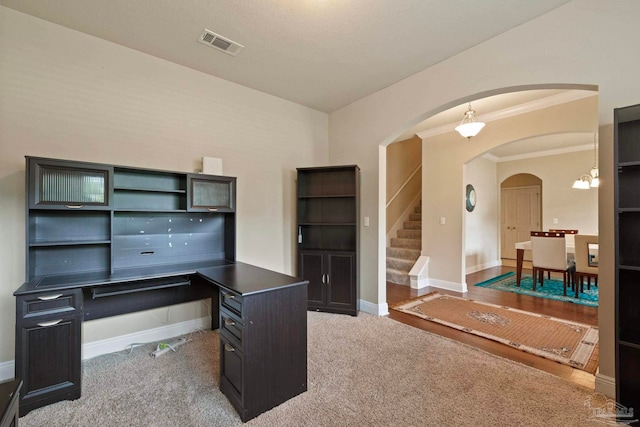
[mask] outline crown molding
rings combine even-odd
[[[583,91],[568,91],[559,94],[496,111],[477,116],[475,116],[475,119],[486,123],[511,117],[565,103],[587,98],[593,96],[597,96],[597,92]],[[456,122],[420,131],[414,134],[423,140],[434,136],[452,132],[459,123]]]
[[[593,145],[587,144],[579,145],[549,150],[520,154],[511,156],[499,157],[487,152],[480,157],[497,163],[511,161],[527,159],[562,154],[591,150],[593,150]]]

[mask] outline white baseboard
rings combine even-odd
[[[468,291],[466,282],[462,283],[450,282],[431,278],[429,281],[429,286],[462,293],[466,293]]]
[[[15,364],[13,360],[8,361],[0,363],[0,381],[3,381],[13,379],[15,376]]]
[[[470,274],[479,271],[494,267],[501,266],[502,264],[502,260],[495,260],[495,261],[478,265],[467,267],[466,266],[465,273],[466,274]]]
[[[198,330],[203,329],[211,328],[211,319],[209,316],[168,325],[124,335],[102,340],[87,343],[82,345],[82,360],[89,359],[100,355],[124,350],[129,348],[132,343],[148,343],[161,341]]]
[[[595,377],[595,391],[603,394],[612,399],[616,399],[616,393],[615,378],[607,376],[597,373]]]
[[[378,316],[385,316],[389,314],[388,309],[388,305],[386,302],[382,304],[375,304],[364,300],[360,300],[359,303],[360,307],[360,311]]]

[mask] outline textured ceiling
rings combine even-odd
[[[325,112],[336,110],[564,4],[567,0],[221,0],[0,0],[1,5],[206,73]],[[205,27],[245,46],[238,56],[234,57],[198,43],[198,38]]]

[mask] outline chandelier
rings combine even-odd
[[[485,125],[485,123],[475,121],[475,112],[472,108],[469,101],[468,110],[464,114],[464,116],[461,122],[455,129],[459,134],[469,140],[473,137],[476,136]]]

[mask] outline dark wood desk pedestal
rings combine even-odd
[[[220,328],[220,388],[236,409],[244,422],[307,390],[307,281],[242,263],[221,261],[215,265],[208,263],[189,270],[155,272],[154,276],[119,277],[112,276],[95,278],[66,276],[67,283],[58,278],[41,279],[24,285],[14,293],[16,299],[16,377],[26,378],[20,401],[20,414],[24,415],[34,409],[59,401],[79,398],[81,393],[81,364],[82,322],[132,312],[208,298],[212,299],[212,329]]]
[[[22,381],[19,379],[15,379],[6,382],[0,383],[0,427],[18,427],[18,398],[20,389],[22,385]]]

